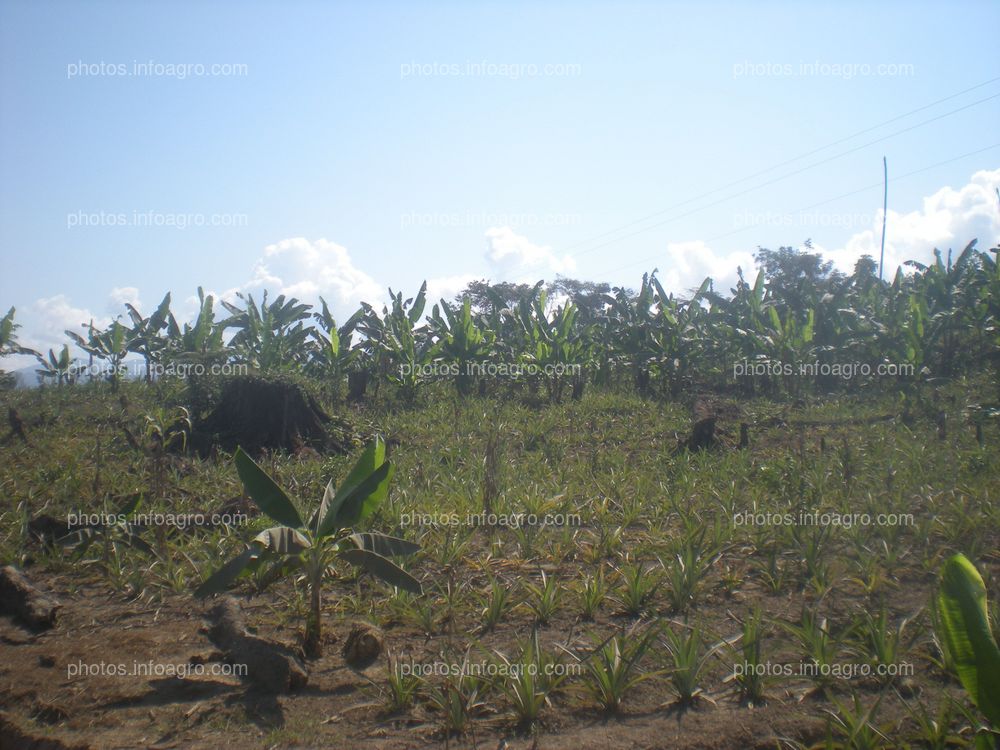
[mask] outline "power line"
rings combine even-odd
[[[600,244],[576,254],[578,257],[590,253],[621,241],[686,217],[767,186],[771,185],[881,142],[978,105],[990,100],[1000,97],[1000,92],[908,127],[866,143],[772,179],[714,201],[678,215]]]
[[[892,178],[888,182],[896,182],[947,164],[1000,147],[1000,143],[996,143],[989,146],[954,157]],[[790,213],[800,213],[821,206],[882,186],[883,182],[878,182],[798,209]],[[651,262],[663,256],[659,253],[630,263],[600,272],[597,277],[602,277],[633,266]],[[707,238],[703,241],[707,243],[748,231],[757,227],[747,226]]]
[[[614,234],[646,221],[707,197],[810,156],[892,123],[956,98],[971,91],[981,88],[995,82],[1000,81],[1000,76],[988,80],[904,113],[831,142],[721,186],[640,218],[611,230],[577,242],[566,247],[566,251],[570,250]],[[586,254],[604,245],[577,254]],[[981,100],[968,106],[973,106],[986,100]]]

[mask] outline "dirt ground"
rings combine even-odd
[[[572,696],[560,698],[535,736],[518,735],[507,715],[486,715],[475,722],[475,732],[462,737],[443,738],[439,723],[419,704],[405,716],[387,714],[378,692],[388,673],[384,658],[360,672],[346,666],[339,649],[351,623],[327,617],[323,657],[309,663],[309,685],[291,694],[266,695],[244,686],[238,676],[212,673],[222,656],[207,638],[207,606],[194,605],[190,596],[174,595],[154,604],[130,601],[98,580],[81,583],[61,574],[31,573],[32,582],[61,602],[57,627],[37,634],[24,629],[9,617],[0,617],[0,703],[0,746],[5,750],[80,750],[84,748],[355,747],[391,749],[439,747],[472,748],[706,748],[741,749],[789,747],[790,740],[808,746],[825,738],[826,702],[809,693],[807,685],[784,685],[764,707],[740,706],[732,692],[722,689],[684,711],[666,701],[664,690],[636,688],[621,715],[610,719]],[[267,595],[241,600],[253,631],[295,648],[299,634],[278,622],[272,610],[281,603]],[[440,652],[440,644],[403,626],[386,628],[386,645],[391,652],[430,657]],[[887,705],[880,713],[881,720],[903,717],[902,705]],[[569,619],[549,625],[553,637],[577,626]],[[774,598],[767,602],[773,613],[796,606]],[[507,623],[490,637],[498,642],[511,639]],[[148,667],[149,655],[156,654],[157,674]],[[920,600],[920,581],[913,584],[914,600]],[[204,674],[193,674],[196,664],[203,664]]]

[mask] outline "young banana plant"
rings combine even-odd
[[[963,554],[956,554],[945,563],[938,595],[938,603],[944,642],[953,659],[958,677],[973,701],[991,724],[993,732],[992,741],[986,732],[977,736],[976,748],[988,748],[996,746],[1000,730],[1000,650],[991,630],[987,610],[987,595],[983,580],[973,564]]]
[[[430,322],[431,332],[435,342],[428,355],[448,364],[457,366],[458,370],[455,380],[456,390],[460,396],[468,395],[476,378],[470,373],[470,366],[487,359],[490,355],[494,342],[493,331],[478,325],[477,317],[472,312],[470,299],[466,297],[460,307],[450,305],[443,299],[433,307]]]
[[[282,293],[269,304],[266,289],[259,307],[251,295],[236,294],[239,298],[245,301],[246,307],[242,309],[222,299],[222,305],[232,316],[221,324],[226,328],[233,327],[239,329],[229,343],[246,363],[264,372],[271,372],[298,368],[304,364],[309,335],[304,323],[309,317],[310,305],[302,303],[295,298],[286,298]]]
[[[290,574],[303,575],[311,598],[303,646],[308,657],[321,655],[321,585],[338,559],[361,567],[390,584],[418,595],[422,593],[421,584],[389,558],[413,554],[420,546],[409,541],[377,533],[352,533],[351,529],[373,513],[386,497],[394,468],[385,458],[385,444],[377,437],[367,448],[339,488],[329,483],[320,504],[306,524],[283,489],[239,448],[234,458],[238,473],[249,496],[265,514],[279,524],[260,533],[242,553],[225,564],[196,589],[195,596],[203,597],[222,592],[243,572],[266,566],[262,581],[263,586]]]
[[[17,341],[16,332],[22,326],[14,321],[16,310],[12,306],[7,313],[0,320],[0,356],[16,354],[22,354],[38,356],[38,352],[26,347],[19,345]]]
[[[102,331],[95,329],[92,322],[87,327],[89,336],[85,339],[75,332],[67,330],[66,334],[75,344],[88,353],[108,362],[108,378],[112,384],[112,389],[116,392],[123,376],[123,363],[133,344],[134,339],[131,330],[115,319],[108,328]]]
[[[393,309],[384,306],[381,327],[382,336],[379,341],[390,367],[386,374],[387,379],[398,387],[405,400],[412,401],[416,394],[420,381],[419,368],[426,360],[433,342],[422,327],[417,326],[425,309],[427,282],[424,281],[415,298],[403,300],[402,292],[396,293],[389,289]]]
[[[338,326],[325,299],[320,296],[321,311],[312,315],[321,328],[308,329],[313,339],[309,370],[327,381],[330,387],[331,394],[336,402],[340,397],[340,385],[358,358],[358,349],[352,347],[353,336],[366,311],[362,308],[358,309],[343,325]]]
[[[36,372],[40,378],[55,380],[60,387],[65,383],[73,383],[73,362],[68,345],[64,344],[58,356],[53,349],[49,349],[47,358],[35,353],[41,367]]]
[[[205,294],[202,287],[198,287],[199,311],[194,324],[185,323],[181,329],[171,312],[167,310],[167,323],[168,349],[172,357],[180,360],[193,359],[223,352],[224,348],[223,338],[226,325],[215,320],[214,296]]]
[[[130,350],[140,354],[145,359],[145,378],[147,383],[152,381],[152,375],[153,365],[159,361],[162,350],[167,346],[167,339],[161,335],[161,331],[167,328],[170,311],[171,295],[169,291],[151,316],[144,318],[135,306],[126,302],[125,306],[133,325],[130,331]]]
[[[649,393],[650,381],[650,367],[657,354],[657,346],[654,335],[656,323],[653,308],[655,294],[650,274],[644,274],[641,287],[637,295],[622,287],[615,287],[614,294],[604,295],[609,311],[609,323],[606,343],[618,367],[631,369],[636,389],[643,397]]]

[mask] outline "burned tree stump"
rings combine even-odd
[[[345,425],[336,423],[301,385],[287,379],[253,376],[234,377],[225,383],[214,409],[198,426],[194,440],[201,452],[207,455],[213,445],[232,452],[238,446],[251,453],[258,453],[265,449],[292,452],[307,446],[321,452],[328,451],[346,453],[350,448]]]
[[[45,630],[54,626],[60,605],[54,600],[34,587],[23,574],[12,566],[0,567],[0,613],[12,615],[33,630]]]
[[[358,402],[363,400],[367,390],[369,375],[367,371],[361,370],[348,372],[348,400],[351,402]]]
[[[245,665],[245,679],[261,690],[272,693],[288,692],[304,686],[308,679],[308,674],[298,656],[288,647],[248,633],[240,604],[232,597],[228,596],[221,599],[212,609],[209,614],[211,625],[208,636],[212,643],[225,653],[228,660],[234,664]]]
[[[10,406],[8,413],[8,419],[11,431],[8,437],[8,441],[12,441],[17,436],[21,441],[26,444],[29,442],[24,428],[24,424],[23,420],[14,408]]]
[[[691,433],[687,440],[680,442],[675,452],[687,451],[694,452],[702,450],[714,448],[718,445],[718,440],[715,434],[716,424],[716,417],[712,416],[696,421],[693,426]]]

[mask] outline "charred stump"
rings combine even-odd
[[[685,440],[680,442],[675,452],[687,451],[692,452],[715,448],[719,443],[715,433],[716,427],[716,417],[712,416],[696,421],[693,425],[690,436]]]
[[[367,371],[362,370],[348,372],[348,400],[351,402],[359,402],[363,400],[367,390],[369,375]]]
[[[348,452],[350,445],[343,434],[337,434],[339,425],[325,412],[312,395],[300,385],[290,380],[248,376],[232,378],[224,384],[217,402],[207,417],[199,424],[193,441],[202,453],[207,455],[213,445],[232,452],[238,446],[249,452],[258,453],[264,449],[291,452],[307,447],[320,451]]]
[[[23,420],[14,408],[10,407],[8,413],[8,420],[10,427],[10,433],[6,441],[11,442],[16,437],[26,444],[29,442],[25,431]]]

